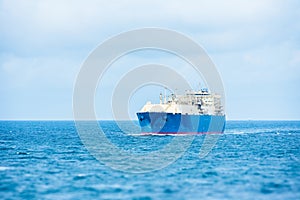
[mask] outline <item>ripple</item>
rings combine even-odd
[[[18,152],[15,154],[20,155],[29,155],[31,153],[25,152]]]

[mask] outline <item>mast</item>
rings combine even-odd
[[[164,87],[164,103],[165,105],[167,101],[166,100],[166,87]]]

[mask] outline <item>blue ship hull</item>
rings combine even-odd
[[[216,115],[194,115],[175,113],[176,114],[171,113],[153,112],[139,112],[137,114],[142,133],[146,133],[169,134],[188,134],[211,133],[223,133],[225,128],[225,115],[220,116]]]

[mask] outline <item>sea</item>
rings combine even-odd
[[[220,134],[206,155],[199,157],[199,152],[208,136],[204,134],[194,136],[188,145],[177,158],[172,151],[166,151],[166,155],[156,155],[157,168],[146,171],[131,171],[124,168],[118,168],[119,164],[130,164],[131,160],[118,159],[118,154],[108,153],[103,160],[92,153],[90,148],[85,145],[73,121],[0,121],[0,199],[129,199],[140,200],[165,199],[300,199],[300,121],[227,121],[224,134]],[[102,129],[106,139],[117,148],[132,155],[143,156],[165,148],[175,140],[185,142],[192,136],[148,135],[140,135],[135,128],[130,128],[132,122],[121,122],[127,126],[129,131],[122,131],[117,122],[111,121],[99,121],[99,125]],[[141,167],[153,166],[153,159],[144,159]],[[168,157],[175,159],[167,165],[163,165]],[[95,147],[104,145],[100,142],[95,143]],[[107,164],[107,161],[114,161],[113,165]]]

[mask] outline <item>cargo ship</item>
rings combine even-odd
[[[147,102],[140,111],[136,113],[137,115],[142,134],[191,134],[222,133],[224,132],[226,120],[225,115],[221,101],[221,96],[217,94],[212,93],[207,89],[205,88],[198,91],[186,91],[185,94],[178,95],[176,94],[172,94],[168,96],[160,94],[160,104],[152,104],[151,102]]]

